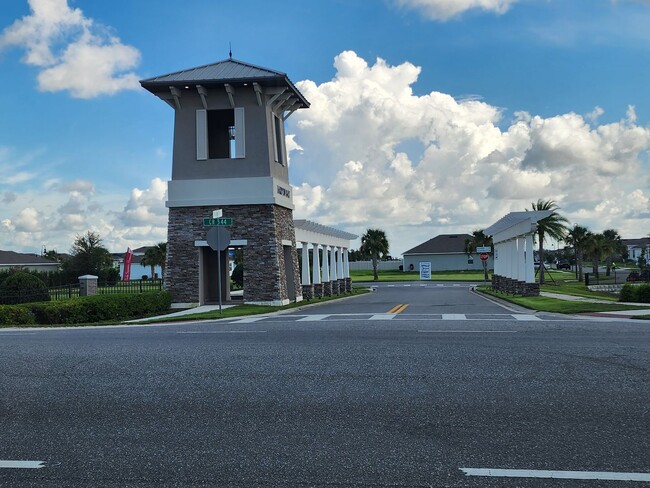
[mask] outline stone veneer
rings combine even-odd
[[[223,211],[223,216],[233,218],[233,225],[229,228],[232,240],[247,240],[247,245],[243,247],[244,257],[244,303],[251,303],[279,305],[289,303],[287,280],[285,274],[285,258],[282,240],[291,241],[294,281],[297,301],[302,299],[298,260],[295,243],[295,232],[291,210],[277,205],[233,205],[220,207]],[[195,241],[206,241],[209,227],[203,226],[203,218],[211,216],[215,206],[203,206],[199,207],[177,207],[169,209],[167,260],[164,280],[166,289],[171,292],[173,303],[199,303],[199,258],[200,248],[195,246]]]
[[[539,296],[540,292],[539,283],[529,283],[493,274],[492,279],[492,289],[496,291],[514,295],[529,296]]]

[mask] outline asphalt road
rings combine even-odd
[[[0,486],[5,487],[322,487],[581,487],[648,486],[644,482],[533,478],[542,470],[617,473],[650,473],[650,326],[649,322],[536,316],[504,308],[470,292],[467,286],[381,286],[372,294],[279,315],[205,323],[54,330],[0,330]],[[473,469],[512,469],[525,478],[488,477]],[[33,461],[32,467],[8,467],[11,461]]]

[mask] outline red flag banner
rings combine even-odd
[[[122,276],[123,281],[130,281],[131,266],[133,257],[133,253],[130,248],[127,248],[127,251],[124,258],[124,262],[123,277]]]

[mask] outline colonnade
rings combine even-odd
[[[319,297],[351,292],[351,280],[349,270],[348,248],[321,244],[317,243],[302,242],[302,271],[301,275],[303,298]],[[309,256],[309,248],[310,244],[312,251],[311,264]],[[321,256],[322,249],[322,263]]]
[[[488,235],[492,236],[494,248],[494,271],[492,281],[493,289],[503,292],[527,296],[539,294],[539,285],[535,282],[534,259],[534,236],[538,227],[537,222],[549,216],[551,211],[534,211],[530,212],[511,212],[483,231]]]

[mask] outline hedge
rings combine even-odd
[[[625,284],[622,289],[620,293],[619,301],[624,302],[650,303],[650,284],[643,284],[639,285]]]
[[[106,321],[119,321],[131,319],[168,311],[171,305],[171,294],[163,291],[135,294],[121,294],[99,295],[88,297],[80,297],[51,302],[34,303],[10,306],[0,306],[0,325],[54,325],[92,323]]]

